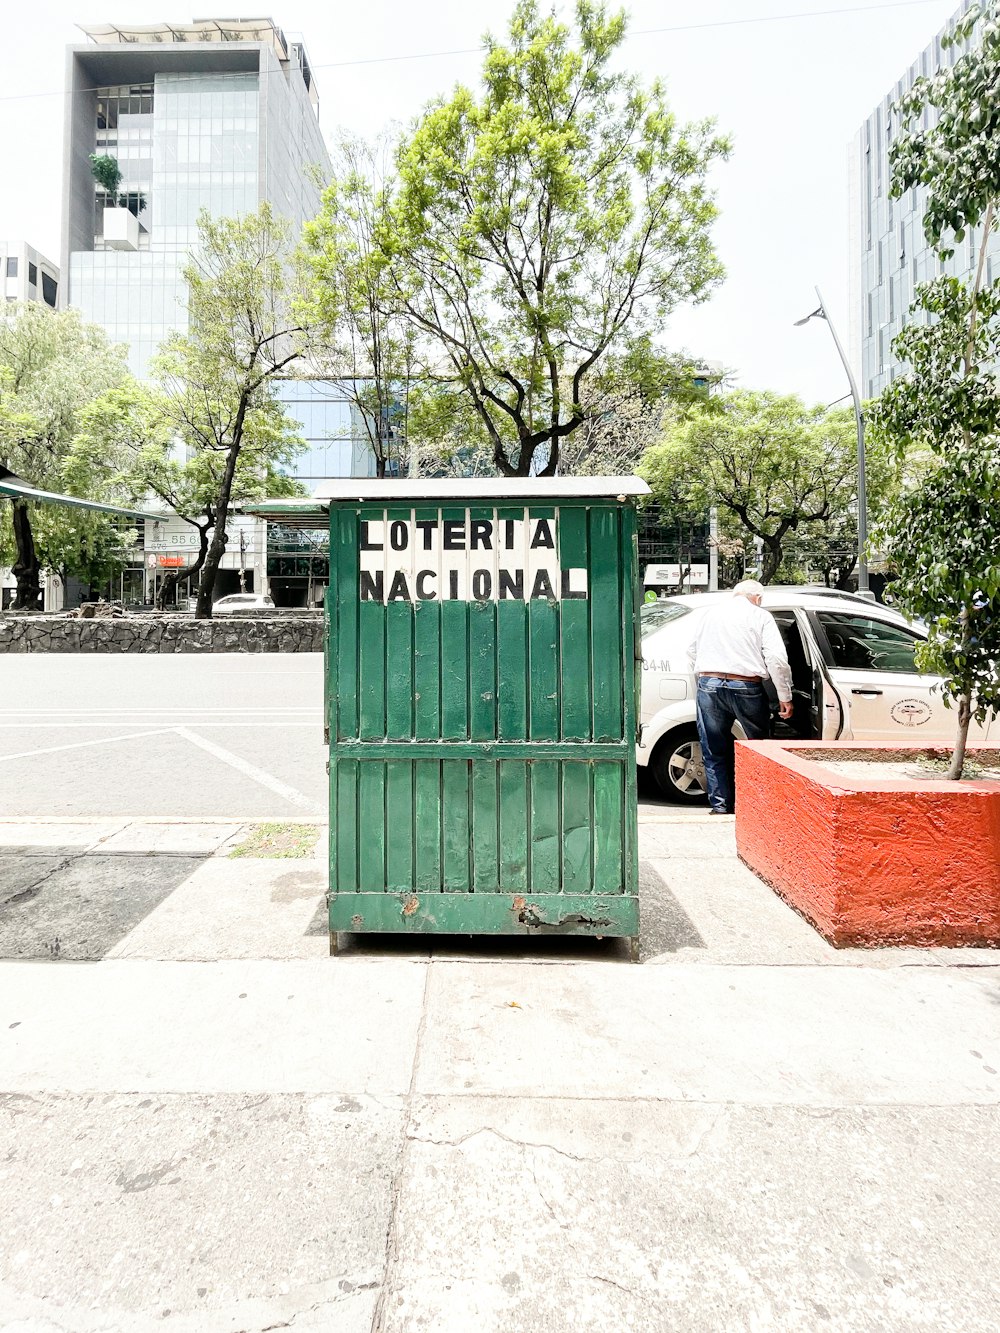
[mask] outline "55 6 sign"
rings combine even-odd
[[[583,599],[588,596],[587,569],[579,567],[562,568],[560,560],[558,510],[553,518],[472,518],[468,510],[462,518],[362,520],[359,525],[359,600],[377,602],[542,600]]]

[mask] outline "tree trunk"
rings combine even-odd
[[[781,563],[783,555],[783,549],[780,540],[765,540],[762,562],[762,568],[760,582],[766,585],[773,579]]]
[[[836,586],[837,590],[846,591],[850,589],[850,579],[855,569],[857,563],[857,559],[855,555],[846,566],[841,566],[838,571],[838,577]]]
[[[960,780],[963,774],[968,735],[971,719],[971,702],[968,695],[961,695],[958,702],[958,727],[956,741],[948,771],[946,775],[947,780]]]
[[[234,431],[235,441],[229,450],[215,509],[215,523],[212,540],[203,563],[203,570],[200,582],[195,613],[198,619],[211,618],[214,587],[219,566],[226,548],[227,538],[226,526],[234,477],[241,446],[242,420],[245,413],[245,406],[241,405]]]
[[[13,609],[26,610],[38,610],[40,591],[40,568],[34,544],[29,511],[26,502],[22,500],[13,500],[13,526],[16,548],[16,560],[11,570],[18,583]]]
[[[207,530],[210,525],[206,523],[204,526],[196,525],[199,536],[199,554],[193,563],[185,568],[172,570],[163,580],[156,598],[156,605],[158,610],[164,610],[168,594],[183,580],[191,577],[200,571],[206,559],[208,548]]]
[[[969,694],[963,694],[958,697],[958,725],[955,745],[946,779],[958,781],[963,775],[968,734],[971,718],[971,698]],[[968,608],[963,606],[960,612],[961,632],[961,649],[964,654],[967,650],[970,632]]]

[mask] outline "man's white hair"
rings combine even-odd
[[[765,591],[764,587],[759,581],[751,579],[747,579],[738,583],[733,589],[734,595],[743,596],[748,598],[762,596]]]

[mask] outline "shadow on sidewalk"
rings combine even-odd
[[[0,852],[0,959],[98,961],[189,876],[206,857],[201,855],[104,853],[73,847],[4,846]]]
[[[466,960],[496,961],[507,960],[553,962],[629,961],[629,945],[627,940],[581,936],[525,935],[408,935],[340,933],[340,956],[454,957]],[[640,922],[640,960],[686,948],[704,949],[706,944],[692,921],[652,864],[641,860],[639,870]],[[305,934],[312,936],[328,936],[327,906],[321,902]]]

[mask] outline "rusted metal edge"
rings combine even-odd
[[[623,937],[633,937],[639,934],[639,897],[628,894],[553,894],[438,892],[405,891],[331,894],[328,901],[331,932],[447,934],[554,934]]]

